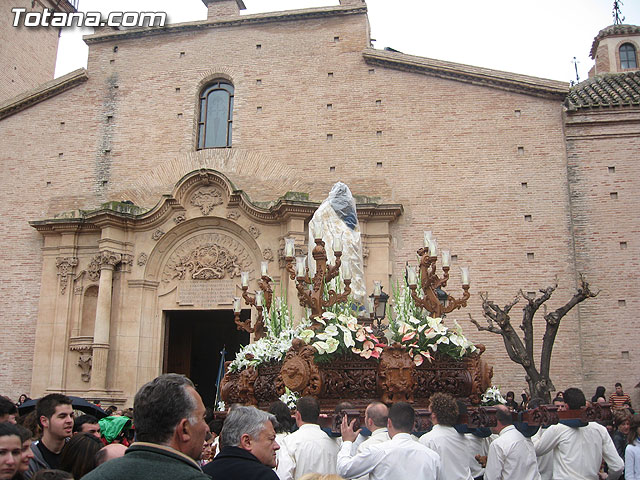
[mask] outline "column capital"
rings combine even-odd
[[[107,250],[105,250],[100,252],[97,258],[100,269],[108,268],[106,269],[112,269],[118,264],[122,261],[122,254],[114,252]]]

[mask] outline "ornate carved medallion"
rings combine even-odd
[[[212,211],[214,207],[223,203],[222,195],[219,190],[212,187],[203,187],[194,193],[191,199],[191,204],[200,208],[203,215],[208,215]]]
[[[294,339],[291,349],[287,352],[280,373],[284,385],[291,390],[299,392],[303,395],[307,395],[318,396],[322,387],[322,379],[318,366],[314,363],[315,348],[307,345],[302,340]]]

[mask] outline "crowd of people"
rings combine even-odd
[[[343,479],[372,480],[443,479],[447,480],[508,479],[523,480],[640,479],[640,416],[633,413],[630,399],[619,384],[609,400],[615,418],[610,428],[595,422],[584,422],[576,418],[536,430],[514,421],[514,410],[538,408],[543,401],[524,396],[521,405],[508,395],[507,405],[496,405],[496,425],[491,428],[471,429],[460,420],[466,413],[466,404],[445,393],[434,393],[430,399],[432,429],[427,432],[415,432],[416,414],[410,403],[398,402],[389,406],[375,401],[365,408],[363,424],[357,428],[354,420],[343,414],[339,436],[320,427],[320,406],[316,397],[299,397],[293,416],[285,403],[274,402],[267,413],[252,406],[233,406],[223,420],[213,418],[190,380],[183,375],[165,374],[144,385],[136,394],[132,411],[110,411],[111,415],[99,420],[91,415],[74,416],[72,401],[63,394],[49,394],[38,400],[32,413],[19,416],[17,406],[5,397],[0,397],[0,480],[82,479],[91,480],[151,479],[194,480],[334,480]],[[578,410],[588,403],[581,389],[569,388],[553,400],[559,409]],[[606,389],[599,387],[591,402],[603,403]],[[335,410],[339,414],[352,406],[341,403]]]

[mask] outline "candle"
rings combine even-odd
[[[268,261],[262,261],[261,264],[261,276],[268,276]]]
[[[316,239],[322,239],[322,229],[320,224],[316,222],[315,222],[313,223],[312,224],[312,232],[315,240]]]
[[[431,238],[430,240],[429,247],[429,251],[430,257],[437,257],[437,253],[438,249],[437,246],[437,241],[435,238]]]
[[[368,312],[369,314],[373,314],[375,310],[375,299],[371,297],[367,297],[368,305]]]
[[[256,291],[255,294],[255,303],[256,307],[261,307],[263,303],[263,292],[261,291]]]
[[[241,298],[239,297],[234,297],[233,300],[233,309],[235,313],[239,313],[241,310]]]
[[[429,247],[430,242],[432,237],[432,232],[430,231],[424,231],[424,247]]]
[[[467,267],[460,267],[461,273],[462,284],[465,285],[469,285],[469,268]]]
[[[380,296],[381,294],[382,287],[381,286],[381,282],[379,281],[374,281],[374,296]]]
[[[249,283],[249,273],[248,271],[245,271],[241,272],[241,283],[242,287],[248,287]]]
[[[416,285],[417,283],[417,276],[416,272],[415,267],[411,266],[412,265],[407,265],[406,269],[407,273],[407,280],[409,285]]]
[[[294,257],[295,255],[295,239],[293,238],[285,238],[285,257]]]
[[[305,265],[306,257],[302,256],[298,256],[297,258],[296,256],[296,268],[297,276],[300,277],[305,277],[306,275],[306,267]]]
[[[342,240],[341,236],[335,236],[333,240],[333,251],[336,252],[342,252]]]
[[[341,266],[342,272],[342,276],[344,280],[351,280],[352,276],[352,274],[350,266],[348,262],[344,262]]]
[[[450,251],[448,250],[442,250],[442,266],[445,267],[449,267],[451,258]]]

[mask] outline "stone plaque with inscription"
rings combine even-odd
[[[212,308],[219,304],[231,304],[235,292],[236,282],[231,280],[211,280],[207,281],[191,281],[181,282],[178,287],[178,304],[182,306],[192,306],[197,307]]]

